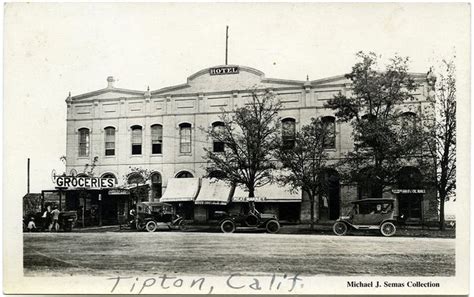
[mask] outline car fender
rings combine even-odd
[[[356,228],[356,229],[358,228],[354,226],[350,221],[343,219],[337,219],[336,222],[342,222],[349,226],[351,228]]]
[[[383,220],[379,225],[381,227],[384,223],[389,222],[393,223],[396,227],[397,225],[397,221],[394,219],[385,219],[387,220]]]

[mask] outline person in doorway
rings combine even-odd
[[[32,232],[36,231],[36,225],[34,221],[34,219],[35,218],[31,217],[29,223],[28,221],[27,230],[28,232]]]
[[[60,227],[59,224],[59,217],[60,211],[59,211],[57,206],[56,205],[51,213],[52,215],[52,229],[57,232],[58,232]],[[50,230],[51,232],[51,227]]]

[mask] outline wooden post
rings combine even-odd
[[[102,195],[103,194],[99,193],[98,198],[98,210],[99,222],[99,226],[102,226]]]
[[[59,190],[59,211],[62,211],[62,205],[61,207],[62,203],[62,192],[63,191]]]
[[[86,201],[86,197],[83,197],[83,201],[82,216],[82,226],[84,229],[85,225],[85,215]]]

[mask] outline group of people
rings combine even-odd
[[[60,212],[57,206],[52,207],[51,205],[48,205],[45,210],[41,217],[44,224],[43,226],[43,230],[48,230],[49,232],[54,231],[58,232],[60,228],[59,220],[59,216]],[[32,232],[37,231],[37,227],[35,222],[34,217],[31,217],[27,225],[27,230],[28,232]]]

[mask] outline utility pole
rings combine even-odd
[[[226,42],[225,57],[225,65],[228,65],[228,30],[229,26],[226,26]]]
[[[31,193],[30,192],[30,158],[28,158],[27,161],[27,194]]]

